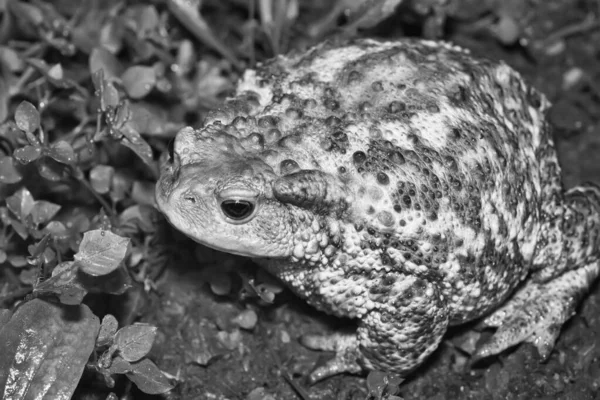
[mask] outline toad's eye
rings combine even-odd
[[[241,221],[247,218],[252,215],[255,208],[255,203],[247,200],[224,200],[221,204],[221,208],[223,212],[226,216],[232,220],[237,221]]]

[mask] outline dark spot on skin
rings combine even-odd
[[[439,113],[440,111],[439,105],[431,103],[433,104],[428,104],[426,108],[427,108],[427,112],[428,111],[431,113]]]
[[[405,157],[398,151],[392,151],[389,153],[390,161],[393,162],[394,164],[401,165],[403,164],[407,161],[403,158]]]
[[[296,171],[300,170],[300,168],[297,162],[291,159],[287,159],[280,162],[280,171],[281,175],[287,175]]]
[[[358,108],[359,112],[363,113],[367,113],[371,111],[372,107],[372,104],[369,102],[361,102]]]
[[[362,76],[363,75],[359,72],[355,70],[352,70],[348,75],[348,84],[350,84],[358,81],[361,80]]]
[[[381,224],[388,227],[393,226],[394,222],[394,218],[391,213],[390,213],[386,211],[381,211],[377,216],[378,219]]]
[[[390,113],[396,113],[407,110],[406,109],[406,104],[402,102],[398,101],[392,101],[389,105],[388,109]]]
[[[383,90],[383,85],[381,81],[376,81],[371,84],[372,89],[376,92],[379,92]]]
[[[337,126],[341,124],[342,122],[338,117],[334,116],[330,116],[325,119],[325,125],[330,126]]]
[[[291,107],[287,109],[286,108],[285,114],[288,118],[293,119],[295,120],[300,119],[303,117],[303,113],[302,110],[295,108]]]
[[[386,286],[388,286],[393,285],[396,281],[396,277],[392,275],[386,275],[382,280],[382,284]]]
[[[347,141],[348,139],[347,134],[341,131],[338,131],[333,134],[333,136],[334,140],[339,141]]]
[[[329,98],[324,101],[324,107],[328,109],[334,111],[338,109],[339,109],[339,102],[333,99],[332,99]]]
[[[353,160],[355,164],[360,164],[364,163],[366,159],[366,155],[365,153],[361,151],[358,151],[353,154]]]
[[[379,184],[385,185],[389,184],[389,179],[388,175],[382,172],[379,172],[377,175],[377,180]]]
[[[271,116],[265,116],[258,119],[258,126],[262,128],[266,128],[276,126],[278,122],[278,121],[275,117]]]

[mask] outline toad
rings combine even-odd
[[[184,128],[177,134],[171,159],[164,165],[156,190],[157,205],[173,226],[196,241],[217,250],[250,257],[280,279],[300,297],[324,312],[358,321],[358,330],[327,336],[306,335],[303,340],[308,347],[336,351],[335,357],[309,375],[313,381],[341,372],[359,372],[373,369],[408,374],[436,349],[448,327],[479,318],[498,331],[477,351],[477,358],[493,355],[522,342],[534,343],[542,357],[549,357],[562,325],[573,313],[578,303],[600,271],[600,189],[592,183],[564,190],[551,129],[545,116],[550,102],[506,64],[472,56],[468,51],[448,43],[413,39],[386,41],[361,39],[347,42],[327,42],[303,52],[277,57],[244,74],[235,96],[209,115],[201,129]]]

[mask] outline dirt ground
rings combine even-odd
[[[182,379],[170,399],[368,399],[365,377],[337,376],[310,387],[303,378],[317,363],[331,355],[309,351],[298,344],[298,337],[305,332],[327,332],[345,323],[314,311],[286,291],[278,295],[273,305],[262,303],[255,298],[243,299],[213,295],[206,282],[211,267],[224,265],[244,269],[251,277],[255,268],[243,260],[201,249],[183,237],[178,237],[178,256],[159,286],[160,297],[153,299],[149,321],[158,325],[160,333],[154,351],[155,358],[163,370]],[[549,117],[556,129],[555,133],[566,188],[588,180],[600,183],[600,28],[585,23],[592,16],[594,2],[561,0],[529,2],[527,6],[535,11],[527,23],[527,46],[503,45],[497,38],[463,27],[458,17],[447,20],[445,37],[480,54],[506,61],[549,97],[553,104]],[[471,365],[468,354],[469,349],[490,334],[474,324],[453,329],[433,356],[402,383],[396,396],[386,398],[421,399],[600,399],[600,287],[596,285],[563,331],[549,360],[542,363],[532,345],[522,345],[486,362]],[[238,329],[232,321],[244,310],[253,310],[259,318],[253,329]],[[361,33],[366,36],[382,34],[380,28]],[[420,35],[419,29],[406,29],[406,34]],[[387,37],[398,35],[395,29]],[[595,22],[600,17],[595,10]],[[464,2],[465,9],[472,2]]]

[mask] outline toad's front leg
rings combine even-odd
[[[448,326],[448,314],[442,296],[435,285],[419,278],[402,275],[389,275],[382,278],[366,293],[361,301],[369,310],[360,317],[358,330],[354,333],[339,333],[331,336],[313,335],[305,335],[302,339],[303,344],[312,349],[335,351],[336,355],[323,366],[316,368],[309,376],[309,381],[314,382],[342,372],[358,373],[364,370],[381,370],[403,374],[410,372],[437,348]]]

